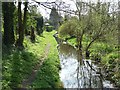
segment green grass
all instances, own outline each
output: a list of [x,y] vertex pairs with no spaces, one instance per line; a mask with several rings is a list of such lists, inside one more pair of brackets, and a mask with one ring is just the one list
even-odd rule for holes
[[68,43],[74,46],[76,45],[76,38],[72,39],[70,39],[69,38]]
[[56,55],[54,53],[53,55],[48,57],[41,67],[41,68],[38,73],[36,78],[32,86],[34,88],[57,88],[61,87],[61,84],[59,78],[59,72],[58,74],[59,70],[59,64],[58,57],[54,56]]
[[34,82],[32,86],[34,88],[55,88],[62,87],[59,77],[59,73],[60,63],[58,55],[58,52],[56,47],[57,45],[57,43],[52,35],[56,32],[54,31],[50,32],[51,33],[47,32],[44,32],[43,36],[45,37],[40,41],[44,41],[47,45],[48,42],[50,44],[50,48],[49,53],[47,58],[43,64],[40,68],[40,69]]
[[60,64],[58,55],[57,48],[56,49],[57,44],[53,36],[52,35],[56,32],[54,31],[50,32],[45,32],[44,31],[43,36],[36,36],[36,41],[35,43],[31,43],[29,37],[25,37],[24,43],[25,49],[21,51],[18,50],[14,47],[12,47],[8,48],[3,45],[3,52],[2,59],[3,61],[2,66],[3,70],[2,73],[3,81],[2,79],[3,90],[10,90],[11,88],[18,87],[16,88],[21,87],[21,84],[22,80],[30,75],[35,65],[40,61],[44,54],[44,49],[45,49],[47,44],[50,44],[50,49],[48,55],[48,56],[45,61],[43,65],[41,66],[39,71],[37,77],[41,76],[47,77],[49,78],[48,80],[52,83],[48,83],[48,85],[42,84],[40,84],[47,81],[43,80],[39,80],[39,78],[36,78],[36,79],[33,85],[35,88],[39,86],[40,87],[50,87],[54,86],[55,87],[59,87],[61,84],[59,77],[59,70]]
[[34,54],[25,50],[21,51],[20,51],[16,49],[15,50],[8,54],[9,53],[4,54],[2,59],[3,63],[2,65],[3,69],[1,70],[3,70],[2,75],[3,75],[2,80],[3,78],[2,84],[3,82],[3,90],[5,89],[6,90],[16,87],[20,87],[20,83],[22,82],[23,78],[24,78],[30,74],[35,64],[37,63],[38,59]]

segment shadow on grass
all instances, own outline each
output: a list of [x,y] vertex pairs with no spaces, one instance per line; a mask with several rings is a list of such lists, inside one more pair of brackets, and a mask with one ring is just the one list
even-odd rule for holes
[[3,48],[3,52],[1,53],[3,53],[2,58],[3,63],[2,64],[2,74],[3,72],[2,80],[3,90],[5,89],[6,90],[13,88],[17,88],[21,86],[22,85],[20,85],[23,79],[29,75],[30,75],[30,72],[31,74],[33,68],[37,62],[38,60],[36,56],[33,53],[29,52],[25,51],[27,50],[21,50],[23,51],[17,50],[17,49],[13,47],[14,48],[5,48],[7,47]]

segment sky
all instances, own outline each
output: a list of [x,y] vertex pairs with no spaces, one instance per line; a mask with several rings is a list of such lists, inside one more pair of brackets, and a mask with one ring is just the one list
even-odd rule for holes
[[[39,9],[39,10],[43,16],[45,19],[45,17],[49,18],[49,13],[50,15],[51,10],[43,7],[44,6],[40,6]],[[76,8],[74,2],[71,0],[61,0],[68,4],[70,4],[70,8],[74,10],[76,10]],[[37,0],[35,1],[44,2],[54,2],[56,0]],[[108,2],[118,2],[118,0],[101,0],[99,1]],[[99,0],[83,0],[81,1],[89,2],[89,1],[93,2],[97,2]]]
[[[41,5],[38,7],[38,10],[42,15],[44,18],[48,18],[49,20],[49,15],[51,11],[51,10],[46,8]],[[73,0],[61,0],[64,1],[66,4],[70,4],[70,9],[75,10],[76,10],[76,7],[73,1]],[[99,1],[106,2],[114,2],[112,3],[116,2],[120,1],[120,0],[101,0]],[[57,0],[37,0],[35,1],[42,2],[53,2]],[[90,2],[96,2],[99,0],[79,0],[77,1],[83,1],[88,2],[92,1]],[[2,0],[2,2],[9,2],[14,0]],[[22,10],[24,7],[24,5],[22,5]],[[28,0],[30,2],[33,0]],[[23,0],[21,1],[25,1],[27,0]],[[75,1],[76,1],[78,0],[74,0]],[[62,15],[63,17],[63,14]],[[59,0],[59,1],[60,1],[60,0]]]
[[[51,10],[46,8],[41,5],[38,7],[38,10],[42,15],[44,18],[49,18],[49,13],[50,15]],[[76,7],[73,1],[73,0],[61,0],[63,1],[67,4],[70,4],[70,9],[75,10],[76,10]],[[53,2],[57,0],[37,0],[35,1],[42,2]],[[99,1],[106,2],[116,2],[120,1],[120,0],[101,0]],[[93,2],[97,2],[99,0],[83,0],[81,1],[90,2],[90,1]],[[32,0],[28,0],[30,1]],[[77,0],[74,0],[75,1]],[[63,17],[63,14],[62,15]]]
[[[40,5],[39,10],[45,19],[46,17],[49,18],[49,13],[50,15],[51,10],[46,8],[42,6],[41,7]],[[76,8],[74,3],[72,2],[74,1],[68,0],[63,0],[66,4],[70,4],[70,8],[73,10],[77,9]],[[47,2],[45,1],[49,2],[53,2],[57,0],[36,0],[38,1]]]

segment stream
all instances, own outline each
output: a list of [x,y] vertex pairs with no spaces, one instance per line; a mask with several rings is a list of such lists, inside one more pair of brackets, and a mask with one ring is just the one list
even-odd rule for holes
[[62,81],[64,88],[114,88],[113,84],[109,83],[111,82],[107,80],[106,81],[102,74],[102,72],[101,67],[99,67],[92,62],[92,60],[85,59],[84,58],[83,63],[81,66],[80,64],[77,60],[77,53],[76,49],[72,46],[66,43],[61,43],[63,44],[59,44],[57,48],[58,48],[60,61],[61,67],[60,73],[59,73],[61,81]]

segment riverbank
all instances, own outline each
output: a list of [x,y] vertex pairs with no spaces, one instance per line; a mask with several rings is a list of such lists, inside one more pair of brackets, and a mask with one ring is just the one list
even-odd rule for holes
[[57,43],[52,35],[56,32],[54,31],[51,32],[45,32],[44,31],[43,36],[36,36],[36,41],[35,43],[31,43],[29,37],[25,37],[25,39],[24,43],[25,49],[21,51],[18,50],[14,47],[12,47],[8,48],[3,45],[3,54],[2,58],[3,62],[2,67],[3,69],[2,73],[3,79],[2,81],[3,89],[7,90],[13,88],[20,88],[22,87],[21,84],[24,79],[31,75],[32,72],[35,67],[41,60],[42,63],[42,58],[44,57],[45,53],[46,53],[44,49],[45,49],[46,45],[50,44],[48,55],[46,57],[43,63],[38,69],[38,73],[37,73],[34,81],[31,86],[27,86],[29,87],[36,88],[44,88],[57,87],[57,88],[62,86],[61,83],[59,76],[60,61],[59,60],[57,48],[56,49]]
[[[101,66],[104,72],[105,70],[104,74],[106,76],[104,76],[105,78],[113,83],[115,87],[120,87],[120,66],[119,51],[119,45],[112,44],[109,42],[102,41],[98,41],[94,43],[89,49],[90,53],[90,58],[88,58],[96,62],[96,64],[100,65],[100,68]],[[74,46],[75,48],[76,44],[76,40],[75,38],[73,39],[68,40],[68,42],[69,44]],[[84,38],[83,41],[83,50],[85,50],[86,45],[90,42],[88,41]],[[85,52],[82,53],[85,54]]]

